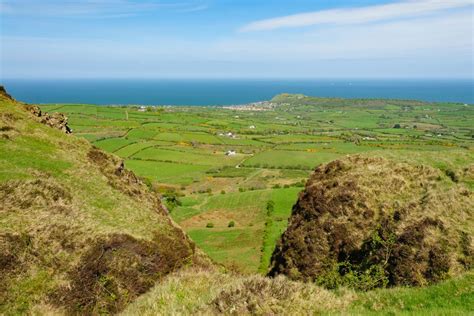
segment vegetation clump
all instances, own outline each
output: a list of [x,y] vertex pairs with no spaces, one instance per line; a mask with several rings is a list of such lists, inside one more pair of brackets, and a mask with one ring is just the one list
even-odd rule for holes
[[188,243],[182,241],[185,237],[181,230],[177,229],[166,234],[155,233],[154,239],[150,241],[137,239],[129,235],[121,234],[115,234],[96,240],[86,253],[82,257],[76,268],[69,272],[70,285],[60,288],[53,297],[54,301],[58,301],[72,313],[100,314],[104,312],[115,313],[121,310],[139,295],[144,293],[155,284],[157,280],[188,262],[193,254],[193,250]]
[[436,282],[466,270],[466,262],[472,260],[472,241],[466,241],[466,236],[472,236],[473,222],[466,223],[474,207],[474,201],[464,188],[448,180],[440,170],[420,165],[415,166],[394,162],[380,158],[365,158],[354,156],[318,167],[312,175],[294,207],[287,231],[283,234],[273,254],[270,275],[284,274],[293,279],[313,281],[330,288],[346,285],[365,290],[380,287],[400,285],[424,285]]

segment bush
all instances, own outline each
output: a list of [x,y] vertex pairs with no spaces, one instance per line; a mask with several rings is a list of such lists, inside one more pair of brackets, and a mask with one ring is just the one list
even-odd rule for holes
[[221,194],[226,194],[226,191],[225,190],[221,190]]
[[456,174],[453,170],[449,169],[448,168],[445,172],[445,173],[453,182],[457,183],[459,180],[458,176]]
[[271,216],[272,212],[273,214],[274,209],[274,205],[275,205],[274,201],[270,200],[267,203],[266,208],[267,212],[267,216]]
[[170,212],[171,212],[175,207],[183,205],[179,198],[179,194],[177,192],[170,190],[163,194],[163,197],[166,205]]
[[206,228],[213,228],[214,226],[215,225],[211,222],[209,222],[208,224],[207,222]]
[[398,129],[402,128],[400,127],[402,126],[398,123],[394,124],[393,128]]
[[235,222],[234,221],[230,221],[228,224],[228,226],[229,228],[234,227],[235,227]]

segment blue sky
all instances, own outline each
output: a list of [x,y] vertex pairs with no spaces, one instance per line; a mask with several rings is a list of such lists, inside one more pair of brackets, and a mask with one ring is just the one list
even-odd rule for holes
[[473,78],[473,0],[339,0],[177,0],[0,0],[1,78]]

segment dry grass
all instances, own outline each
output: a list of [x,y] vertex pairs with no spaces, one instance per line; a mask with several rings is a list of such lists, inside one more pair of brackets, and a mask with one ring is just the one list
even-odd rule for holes
[[124,315],[223,315],[273,315],[280,314],[295,315],[316,314],[322,312],[341,311],[347,308],[356,297],[353,291],[341,291],[337,293],[326,290],[313,284],[307,284],[291,281],[284,277],[272,279],[257,275],[244,277],[234,274],[221,272],[217,270],[200,270],[193,269],[178,272],[169,276],[159,285],[138,299],[123,312]]

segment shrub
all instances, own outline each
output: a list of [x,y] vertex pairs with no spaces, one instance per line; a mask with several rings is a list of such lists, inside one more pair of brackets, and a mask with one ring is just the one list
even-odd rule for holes
[[274,205],[275,205],[274,201],[270,200],[267,203],[266,208],[267,212],[267,216],[271,216],[272,212],[273,214],[274,209]]
[[449,169],[448,168],[445,172],[445,173],[453,182],[457,183],[459,180],[458,176],[456,174],[453,170]]
[[398,129],[402,128],[400,127],[402,126],[398,123],[394,124],[393,128]]
[[226,194],[226,191],[225,190],[221,190],[221,194]]
[[213,228],[214,226],[215,225],[211,222],[209,222],[208,224],[207,222],[206,228]]
[[234,227],[235,227],[235,222],[234,221],[230,221],[228,224],[228,226],[229,228]]
[[168,209],[169,209],[170,213],[175,207],[183,205],[179,198],[179,194],[177,192],[170,190],[163,194],[163,198]]

